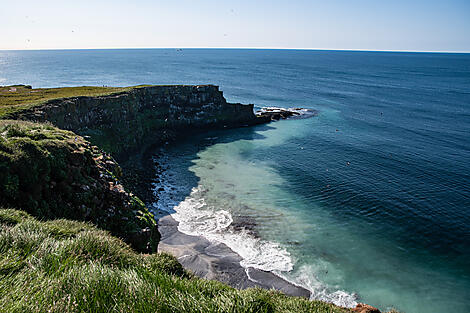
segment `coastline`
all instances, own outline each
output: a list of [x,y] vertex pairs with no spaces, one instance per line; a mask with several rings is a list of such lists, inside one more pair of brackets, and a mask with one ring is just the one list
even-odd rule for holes
[[[95,165],[101,161],[112,167],[116,174],[110,171],[106,166],[102,166],[113,181],[103,183],[104,188],[116,193],[102,201],[97,198],[90,204],[80,199],[82,204],[76,211],[84,210],[85,216],[71,216],[72,219],[89,220],[89,215],[97,203],[110,204],[113,209],[101,210],[108,216],[121,221],[114,233],[139,252],[148,254],[157,251],[157,242],[161,243],[158,251],[168,251],[175,256],[181,264],[168,255],[156,255],[155,257],[168,258],[182,269],[182,265],[202,278],[221,282],[240,289],[259,287],[265,290],[278,290],[280,294],[257,290],[250,290],[245,293],[265,293],[283,299],[282,294],[304,298],[292,301],[311,303],[304,300],[313,297],[310,291],[275,274],[290,270],[267,267],[248,267],[244,261],[248,258],[230,242],[237,242],[242,246],[246,246],[246,241],[238,239],[229,242],[206,236],[190,236],[185,234],[185,221],[175,216],[176,220],[169,215],[159,219],[161,229],[159,233],[154,217],[138,196],[142,192],[141,198],[148,202],[148,190],[143,191],[136,188],[137,195],[126,191],[118,178],[128,186],[133,186],[132,180],[136,179],[145,185],[152,180],[153,172],[146,166],[149,149],[159,145],[166,144],[183,135],[192,127],[199,131],[240,126],[247,126],[290,117],[292,112],[281,109],[274,109],[260,116],[252,114],[253,105],[230,104],[224,99],[217,86],[182,86],[195,100],[192,108],[182,107],[175,107],[168,96],[162,103],[147,103],[148,100],[156,101],[152,94],[161,92],[168,93],[178,91],[180,86],[153,86],[139,88],[126,93],[96,97],[78,96],[71,98],[53,99],[25,110],[19,110],[16,118],[27,121],[6,121],[18,123],[30,123],[32,135],[20,129],[5,134],[12,138],[24,138],[29,141],[44,141],[48,144],[50,140],[65,141],[64,137],[36,136],[37,127],[43,127],[47,130],[55,129],[51,125],[36,126],[43,122],[48,122],[57,127],[57,131],[66,132],[70,136],[70,150],[78,156],[83,155],[92,159],[81,163]],[[145,172],[136,171],[129,175],[123,175],[122,169],[112,157],[96,156],[88,147],[77,147],[77,142],[81,137],[84,143],[92,142],[109,149],[125,161],[124,170],[134,168]],[[64,188],[55,188],[58,180],[66,187],[78,185],[72,181],[65,181],[59,173],[54,175],[54,180],[35,185],[45,186],[54,191],[40,197],[37,202],[50,202],[51,195],[57,198],[71,193]],[[122,122],[129,128],[131,124],[145,124],[140,129],[136,129],[135,139],[131,131],[126,138],[134,144],[130,145],[124,139],[114,146],[115,141],[104,130],[118,130],[123,133]],[[160,110],[156,110],[157,104],[162,104],[158,109],[168,110],[169,114],[176,114],[178,122],[173,121],[168,125],[161,125],[149,117],[156,115],[162,119]],[[146,110],[137,117],[129,113],[125,122],[113,119],[130,108],[137,106]],[[76,157],[70,157],[64,163],[67,168],[75,170],[80,159]],[[134,214],[138,221],[127,225],[130,217],[119,214],[126,210]],[[147,126],[151,122],[161,136],[147,136],[150,131]],[[113,220],[97,226],[106,229],[116,226],[117,222]],[[245,221],[236,221],[234,228],[245,228]],[[79,186],[82,191],[89,191],[93,183]],[[114,198],[125,201],[116,205],[117,215],[114,210]],[[264,259],[271,260],[272,255],[261,250]],[[111,110],[116,100],[121,106],[118,110]],[[101,178],[107,175],[96,171],[83,171],[96,173]],[[180,119],[181,112],[188,113],[184,120]],[[214,104],[210,102],[211,96],[219,102]],[[44,213],[32,212],[40,218]],[[26,181],[28,175],[22,175],[21,180]],[[131,236],[121,236],[126,230]],[[234,221],[229,217],[227,227]],[[139,180],[139,175],[150,179]],[[11,186],[7,184],[4,189],[8,191]],[[133,167],[132,160],[139,160]],[[73,201],[73,205],[79,205],[79,201]],[[97,109],[90,112],[90,107]],[[93,146],[93,151],[100,148]],[[66,177],[75,178],[72,174]],[[191,119],[192,114],[197,118]],[[222,109],[224,114],[220,115]]]
[[[148,182],[152,181],[153,188],[147,191],[144,197],[150,209],[156,217],[161,238],[158,247],[158,251],[172,254],[184,267],[192,272],[197,276],[206,279],[219,281],[239,289],[243,289],[257,287],[276,290],[288,295],[312,299],[312,291],[280,276],[269,270],[264,270],[249,266],[242,266],[244,259],[238,252],[222,241],[213,238],[211,239],[199,234],[186,234],[178,229],[180,222],[173,217],[174,193],[179,191],[179,184],[171,179],[174,175],[169,168],[170,160],[166,157],[165,148],[159,148],[156,153],[148,153],[141,159],[140,168],[153,167],[153,171],[143,170],[139,176],[146,178],[142,180],[148,189]],[[267,120],[276,120],[290,118],[307,118],[317,115],[316,111],[305,109],[293,109],[269,108],[265,111],[260,111]],[[243,229],[249,232],[251,236],[258,237],[252,221],[244,219],[239,220],[235,219],[231,221],[230,227],[235,230]],[[286,114],[278,117],[274,115],[279,113]],[[159,201],[163,201],[163,206],[159,205]],[[173,204],[168,205],[168,198]],[[181,197],[180,201],[184,201]]]
[[[285,279],[280,277],[272,272],[260,270],[252,267],[246,268],[239,263],[244,259],[225,244],[220,242],[213,242],[202,236],[188,235],[178,230],[179,223],[167,211],[158,209],[153,205],[147,205],[157,218],[158,228],[161,237],[156,251],[169,253],[178,259],[185,269],[189,270],[197,276],[205,279],[219,281],[238,289],[242,289],[258,287],[265,289],[274,289],[288,295],[311,299],[311,291]],[[128,173],[133,173],[134,177],[128,177],[124,178],[130,183],[146,203],[158,203],[161,197],[158,191],[159,187],[166,185],[165,177],[167,167],[162,158],[165,154],[160,148],[157,153],[145,153],[129,160],[120,163]],[[150,171],[144,169],[150,167],[154,169]],[[233,226],[242,227],[246,226],[237,224]]]
[[159,229],[161,236],[158,248],[158,252],[166,252],[171,254],[176,257],[183,267],[191,271],[196,275],[204,279],[215,280],[222,282],[239,289],[258,287],[266,289],[274,289],[285,293],[286,295],[310,298],[311,294],[309,290],[294,284],[278,276],[271,272],[264,271],[250,267],[246,268],[240,266],[241,256],[222,243],[212,242],[201,236],[193,236],[184,234],[178,230],[178,222],[170,215],[166,215],[158,220]]

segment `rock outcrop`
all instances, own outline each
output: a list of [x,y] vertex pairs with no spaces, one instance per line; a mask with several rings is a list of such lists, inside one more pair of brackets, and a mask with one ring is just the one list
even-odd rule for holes
[[286,119],[294,117],[304,117],[302,118],[310,117],[316,115],[316,111],[310,109],[298,108],[288,108],[268,107],[264,107],[254,114],[259,118],[270,121],[277,121],[281,119]]

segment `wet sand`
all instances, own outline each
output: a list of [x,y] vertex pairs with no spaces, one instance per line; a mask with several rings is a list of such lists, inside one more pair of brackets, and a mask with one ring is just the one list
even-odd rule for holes
[[158,248],[159,252],[167,252],[175,256],[183,266],[201,278],[223,282],[235,288],[244,289],[254,287],[258,287],[278,290],[288,295],[310,298],[310,292],[306,289],[295,285],[283,279],[272,273],[252,268],[245,268],[240,265],[241,257],[227,246],[225,244],[212,242],[203,237],[186,235],[178,230],[178,222],[168,215],[158,219],[159,229],[162,236]]

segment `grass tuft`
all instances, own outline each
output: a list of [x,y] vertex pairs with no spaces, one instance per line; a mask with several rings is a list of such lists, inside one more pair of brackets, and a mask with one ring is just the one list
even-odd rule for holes
[[23,211],[12,209],[1,209],[0,212],[0,222],[1,224],[14,225],[18,223],[20,223],[26,220],[31,218],[31,216],[27,213]]

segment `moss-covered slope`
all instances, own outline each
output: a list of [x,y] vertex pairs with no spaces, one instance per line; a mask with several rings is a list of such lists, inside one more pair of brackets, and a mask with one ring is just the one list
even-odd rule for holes
[[285,296],[278,292],[258,289],[237,290],[218,282],[199,279],[185,272],[177,260],[167,254],[157,254],[147,255],[137,254],[126,244],[89,224],[65,220],[57,220],[41,222],[22,211],[0,209],[0,312],[150,312],[295,312],[342,313],[351,311],[326,303]]
[[131,243],[137,249],[143,251],[155,251],[158,240],[158,232],[152,215],[138,198],[124,189],[119,180],[121,169],[111,156],[92,145],[81,137],[71,132],[58,129],[50,125],[18,121],[0,120],[0,204],[8,207],[21,208],[42,219],[67,218],[78,220],[90,221]]

